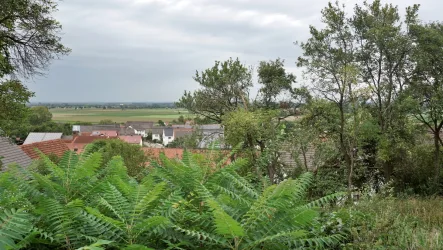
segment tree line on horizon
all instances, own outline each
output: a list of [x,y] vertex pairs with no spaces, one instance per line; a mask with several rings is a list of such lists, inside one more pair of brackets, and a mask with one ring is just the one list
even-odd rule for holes
[[[440,135],[443,125],[443,25],[440,21],[424,22],[419,19],[419,5],[408,6],[403,13],[394,5],[376,0],[357,4],[349,11],[339,2],[328,4],[321,12],[322,28],[310,26],[310,38],[297,44],[303,52],[295,64],[304,71],[305,85],[293,74],[286,71],[284,59],[261,61],[256,69],[244,64],[237,57],[217,62],[210,68],[197,72],[193,78],[201,87],[194,92],[186,91],[176,105],[196,115],[198,119],[224,125],[224,139],[204,152],[190,155],[191,144],[181,145],[186,149],[180,159],[169,159],[163,154],[146,164],[149,156],[139,147],[115,140],[99,141],[89,145],[82,154],[67,151],[62,158],[43,155],[29,167],[11,166],[0,171],[0,249],[293,249],[443,249],[441,148],[443,143]],[[5,0],[0,2],[0,134],[8,136],[21,124],[32,126],[52,123],[47,107],[26,107],[33,95],[19,79],[43,74],[52,60],[68,54],[70,50],[61,43],[61,26],[53,16],[59,2],[51,0]],[[257,96],[249,95],[255,83],[260,87]]]

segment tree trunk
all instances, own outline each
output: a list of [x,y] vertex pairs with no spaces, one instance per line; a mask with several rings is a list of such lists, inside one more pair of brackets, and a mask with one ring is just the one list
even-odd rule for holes
[[[340,107],[340,149],[344,158],[346,166],[348,170],[349,174],[351,174],[351,168],[352,168],[351,164],[352,164],[350,155],[348,152],[348,151],[344,136],[345,125],[345,121],[344,112],[342,105]],[[349,176],[348,179],[348,191],[350,196],[350,188],[352,185],[352,180]],[[353,149],[348,149],[351,150]]]
[[434,180],[435,184],[435,188],[437,188],[439,183],[440,175],[440,138],[439,136],[440,132],[437,128],[434,133],[434,144],[435,148],[434,157],[435,179]]
[[270,181],[270,182],[272,186],[275,182],[275,171],[273,165],[274,164],[269,164],[267,168]]
[[386,182],[390,181],[391,177],[392,177],[393,169],[392,165],[390,161],[388,161],[383,163],[384,177]]
[[351,197],[352,190],[353,181],[352,183],[352,181],[354,169],[354,161],[353,150],[354,149],[350,148],[349,156],[350,156],[349,166],[348,183],[348,192]]
[[309,171],[307,160],[307,155],[306,157],[307,149],[304,149],[303,147],[301,148],[304,162],[304,164],[306,171]]

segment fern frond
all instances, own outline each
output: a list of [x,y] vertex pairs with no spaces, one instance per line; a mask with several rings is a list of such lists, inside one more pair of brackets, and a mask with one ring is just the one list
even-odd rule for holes
[[110,211],[122,221],[125,222],[127,218],[126,219],[126,214],[129,210],[129,202],[116,187],[108,182],[107,185],[104,185],[103,193],[99,201],[100,204],[105,207]]
[[147,247],[143,245],[135,244],[131,244],[133,245],[129,245],[122,249],[125,250],[154,250],[154,249]]
[[154,216],[143,220],[139,222],[134,226],[134,231],[138,233],[136,233],[136,237],[148,231],[152,232],[153,233],[158,233],[162,232],[168,227],[171,225],[171,222],[166,218],[162,216]]
[[99,172],[97,176],[101,178],[103,178],[107,176],[117,176],[124,180],[126,180],[129,178],[127,174],[127,170],[124,164],[123,158],[119,156],[114,156],[103,169]]
[[40,158],[44,163],[48,169],[51,173],[51,175],[55,177],[60,180],[65,180],[66,176],[65,170],[50,160],[48,156],[42,153],[40,150],[36,149],[35,149],[38,153],[40,157]]
[[45,191],[45,195],[51,197],[58,197],[62,196],[66,193],[66,189],[50,179],[50,176],[44,176],[36,172],[32,174],[34,179],[39,185],[40,189],[44,190]]
[[81,180],[95,175],[97,171],[100,167],[102,162],[102,157],[100,153],[97,152],[90,155],[85,158],[83,158],[72,168],[73,174],[72,178],[74,178],[77,180]]
[[103,250],[106,249],[101,247],[107,245],[108,245],[112,243],[114,241],[102,240],[98,240],[98,241],[88,246],[86,246],[76,249],[77,250]]
[[126,230],[126,226],[122,221],[116,220],[103,214],[98,210],[94,208],[90,207],[86,207],[85,209],[88,214],[93,216],[95,218],[105,223],[113,228],[117,230],[121,230],[122,231]]
[[125,180],[121,178],[118,176],[110,176],[105,179],[111,184],[114,185],[121,194],[128,200],[133,200],[134,190],[137,188],[138,184],[136,181],[129,181],[129,179]]
[[222,184],[226,187],[233,187],[230,189],[235,189],[249,197],[253,199],[257,198],[259,195],[255,189],[248,183],[248,181],[234,173],[227,172],[223,172],[221,173],[221,177],[219,180],[219,184],[222,185]]
[[185,149],[182,156],[182,163],[186,166],[191,167],[192,163],[193,165],[192,158],[192,157],[190,153]]
[[[134,216],[137,217],[141,215],[143,213],[148,209],[150,204],[158,199],[165,189],[166,187],[166,183],[162,182],[162,183],[157,184],[152,190],[140,196],[140,199],[135,200],[136,203],[134,207]],[[147,189],[148,188],[143,185],[139,185],[138,188],[138,193],[143,188]]]
[[16,246],[15,241],[23,241],[28,235],[32,229],[32,216],[20,209],[18,210],[13,209],[11,210],[5,210],[0,213],[0,249],[15,248]]
[[244,248],[247,249],[253,249],[259,244],[277,240],[282,242],[282,238],[284,238],[288,241],[294,241],[303,237],[307,237],[307,232],[303,230],[298,230],[296,231],[284,232],[276,233],[278,234],[268,236],[252,242],[248,244],[246,244]]
[[309,238],[299,239],[294,240],[287,242],[289,243],[289,247],[294,247],[306,249],[326,249],[330,248],[346,239],[347,238],[343,235],[339,234],[333,234],[335,235],[325,236],[318,236]]
[[58,164],[60,167],[66,170],[67,169],[74,168],[74,166],[76,166],[79,160],[79,157],[75,152],[71,151],[66,151],[62,156],[59,161]]
[[303,206],[307,208],[321,207],[337,199],[342,198],[346,196],[346,193],[344,192],[339,192],[337,193],[331,194],[320,198],[311,202],[310,202],[307,204]]
[[230,190],[221,186],[215,185],[211,188],[213,192],[220,194],[224,194],[228,196],[234,200],[238,201],[248,206],[248,207],[251,206],[251,201],[242,197],[241,195],[237,194],[237,192],[233,191]]
[[[29,195],[29,197],[38,198],[44,195],[44,194],[33,185],[32,181],[30,181],[33,177],[31,173],[27,170],[23,168],[13,165],[12,165],[8,167],[8,172],[10,172],[12,176],[11,177],[13,184],[19,187],[21,191],[22,191]],[[0,185],[7,184],[7,182],[2,182]],[[7,188],[9,187],[5,186],[3,187]]]
[[277,210],[275,207],[275,204],[269,202],[269,199],[277,186],[273,185],[265,189],[262,195],[256,200],[248,211],[244,216],[242,222],[242,226],[245,230],[247,232],[251,231],[262,223],[263,224],[267,224],[270,220],[270,219]]
[[175,212],[176,212],[178,207],[180,207],[180,206],[184,200],[182,193],[180,190],[174,190],[173,192],[169,194],[166,198],[161,199],[158,206],[156,206],[153,210],[153,214],[156,214],[161,215],[168,218],[172,217]]
[[242,149],[243,145],[243,143],[239,143],[237,146],[233,147],[233,148],[230,152],[230,153],[225,156],[222,160],[217,163],[216,168],[219,169],[227,162],[229,161],[232,156],[236,154],[236,153]]
[[300,208],[302,209],[297,209],[294,211],[289,211],[287,212],[291,214],[291,223],[296,225],[300,227],[306,226],[312,223],[313,221],[319,214],[317,211],[310,209],[306,209]]
[[216,234],[222,235],[229,238],[233,238],[243,236],[245,235],[244,231],[239,222],[238,222],[230,216],[224,211],[223,210],[216,201],[212,200],[208,200],[207,202],[209,207],[211,208],[214,216],[215,230]]
[[203,242],[209,244],[218,244],[222,246],[222,247],[226,247],[229,246],[227,241],[224,238],[214,235],[204,232],[192,230],[185,229],[179,226],[173,224],[172,228],[177,231],[193,238],[198,241]]
[[[47,233],[40,230],[36,228],[32,228],[30,231],[30,233],[25,237],[23,239],[16,243],[16,245],[15,249],[22,249],[34,243],[42,242],[47,243],[49,243],[48,242],[44,242],[45,239],[49,239],[50,240],[49,242],[53,240],[52,239],[51,236]],[[42,239],[38,239],[39,236]],[[1,250],[1,246],[0,248]]]

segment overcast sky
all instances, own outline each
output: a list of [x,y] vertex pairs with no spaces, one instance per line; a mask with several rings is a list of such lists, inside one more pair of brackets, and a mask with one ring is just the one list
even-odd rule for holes
[[[203,70],[214,65],[214,60],[225,60],[231,57],[238,57],[243,63],[254,66],[260,61],[280,58],[285,59],[287,70],[300,74],[295,65],[296,58],[300,55],[300,49],[292,43],[306,40],[309,35],[309,25],[320,25],[320,10],[327,5],[328,0],[134,0],[65,0],[59,3],[59,11],[56,16],[63,26],[63,43],[72,49],[72,53],[61,60],[54,62],[45,76],[27,82],[29,88],[37,94],[32,101],[73,102],[85,102],[89,101],[104,102],[151,102],[176,101],[184,91],[198,89],[198,84],[191,79],[196,70]],[[416,2],[421,3],[420,16],[422,20],[439,20],[443,7],[443,0],[391,0],[404,14],[404,8]],[[350,9],[358,1],[354,0],[343,1]]]

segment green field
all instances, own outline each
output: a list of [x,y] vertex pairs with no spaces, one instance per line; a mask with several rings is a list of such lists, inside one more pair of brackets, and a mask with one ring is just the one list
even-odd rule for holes
[[166,108],[156,109],[128,109],[124,110],[118,109],[106,109],[108,110],[91,108],[83,109],[78,109],[78,110],[66,108],[60,108],[56,109],[50,109],[54,121],[73,122],[79,121],[97,123],[103,120],[108,119],[114,122],[123,123],[127,121],[152,121],[157,122],[158,120],[169,121],[176,119],[182,114],[185,118],[191,116],[186,110],[180,109],[170,109]]

